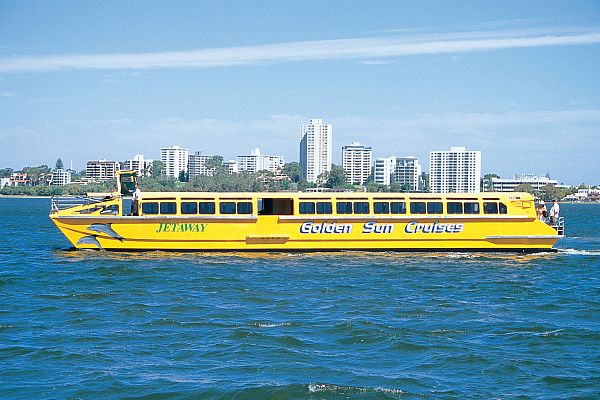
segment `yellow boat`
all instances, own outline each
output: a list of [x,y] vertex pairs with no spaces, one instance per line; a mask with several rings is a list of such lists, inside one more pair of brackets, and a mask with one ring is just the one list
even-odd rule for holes
[[529,193],[437,194],[427,193],[307,193],[301,192],[253,193],[157,192],[143,192],[139,205],[140,215],[129,215],[129,210],[124,209],[126,196],[131,193],[136,177],[133,171],[120,171],[117,181],[117,191],[99,198],[87,197],[79,204],[65,204],[65,199],[53,198],[50,218],[76,249],[211,251],[326,251],[353,250],[380,251],[499,251],[522,252],[552,251],[556,241],[563,236],[562,225],[554,228],[536,218],[534,199]]

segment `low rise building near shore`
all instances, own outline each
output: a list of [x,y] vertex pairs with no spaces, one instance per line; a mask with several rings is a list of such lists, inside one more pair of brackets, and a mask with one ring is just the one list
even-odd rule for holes
[[520,185],[526,184],[531,185],[534,190],[538,191],[548,185],[554,185],[558,187],[558,181],[545,176],[538,176],[529,174],[527,175],[514,175],[513,178],[507,178],[491,177],[491,192],[513,192]]
[[72,174],[71,170],[59,168],[60,169],[54,169],[52,173],[51,184],[60,186],[70,184],[71,182],[71,174]]

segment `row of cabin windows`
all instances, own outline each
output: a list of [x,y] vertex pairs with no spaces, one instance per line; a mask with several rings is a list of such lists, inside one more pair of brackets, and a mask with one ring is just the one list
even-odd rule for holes
[[[357,201],[355,202],[347,201],[336,202],[336,210],[337,214],[370,214],[370,206],[369,202]],[[406,202],[399,202],[373,201],[373,214],[407,214]],[[410,214],[444,214],[444,209],[443,202],[417,202],[409,202]],[[299,214],[332,214],[332,202],[299,202]],[[447,214],[480,214],[480,204],[477,202],[447,202]],[[490,202],[483,202],[483,214],[507,214],[507,207],[504,203]]]
[[[204,214],[215,214],[216,208],[215,202],[207,201],[201,201],[197,202],[193,201],[181,201],[181,214],[185,215]],[[177,207],[176,202],[142,202],[142,214],[160,214],[164,214],[169,215],[177,214]],[[248,201],[241,202],[229,201],[219,203],[219,210],[220,214],[252,214],[253,211],[252,202]]]
[[[181,214],[185,215],[204,214],[215,214],[216,208],[215,202],[207,201],[181,201]],[[249,201],[223,201],[219,203],[219,214],[253,214],[253,203]],[[142,214],[161,214],[170,215],[177,214],[177,203],[173,201],[163,202],[142,202]],[[336,203],[336,214],[370,214],[370,204],[366,201],[341,201]],[[373,201],[373,214],[407,214],[406,202],[386,201]],[[313,202],[307,201],[300,201],[299,206],[299,214],[333,214],[332,202],[322,201]],[[410,214],[444,214],[443,202],[434,201],[430,202],[423,202],[418,201],[409,203]],[[476,202],[457,202],[447,201],[446,206],[447,214],[480,214],[480,204]],[[483,202],[483,214],[507,214],[507,207],[504,203],[492,202]]]

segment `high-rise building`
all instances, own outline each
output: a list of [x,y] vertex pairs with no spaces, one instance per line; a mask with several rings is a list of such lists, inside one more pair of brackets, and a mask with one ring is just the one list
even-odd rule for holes
[[274,172],[282,168],[284,164],[284,157],[282,156],[261,155],[259,148],[255,148],[250,155],[243,155],[237,156],[237,167],[239,172],[246,171],[256,173],[256,172],[265,170]]
[[115,161],[99,160],[89,160],[86,165],[86,178],[100,181],[114,179],[116,178],[116,173],[120,170],[120,166],[119,162]]
[[165,176],[168,176],[178,178],[180,173],[182,171],[187,173],[188,161],[188,150],[175,145],[167,148],[161,148],[161,160],[164,165]]
[[355,185],[363,185],[371,174],[372,162],[372,148],[360,144],[356,142],[342,147],[342,166],[346,174],[346,182]]
[[189,176],[202,176],[200,175],[208,176],[212,176],[214,172],[214,168],[208,168],[207,165],[208,161],[215,157],[212,155],[205,155],[200,151],[196,151],[195,153],[188,156],[188,166]]
[[434,151],[430,152],[430,191],[436,193],[475,193],[480,192],[481,166],[481,151],[468,151],[463,147],[452,147],[450,151]]
[[300,134],[300,164],[303,174],[303,178],[312,183],[317,182],[319,175],[331,171],[332,159],[332,124],[323,124],[323,119],[311,119],[307,125],[301,125]]
[[390,156],[392,157],[379,158],[375,160],[374,175],[374,179],[375,183],[386,185],[397,184],[404,185],[408,191],[418,191],[422,189],[421,174],[422,176],[422,167],[418,159],[412,156],[400,157]]
[[144,155],[135,155],[133,158],[125,161],[125,169],[137,172],[137,176],[151,176],[152,172],[152,166],[153,160],[144,159]]

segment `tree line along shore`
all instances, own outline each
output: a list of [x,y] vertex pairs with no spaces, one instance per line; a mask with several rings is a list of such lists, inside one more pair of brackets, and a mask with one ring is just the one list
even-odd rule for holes
[[[333,165],[330,172],[319,177],[319,183],[310,183],[303,179],[300,165],[296,162],[286,163],[279,175],[269,171],[261,171],[257,173],[245,172],[231,174],[218,162],[214,163],[212,175],[194,176],[181,172],[177,179],[165,176],[159,160],[152,170],[152,175],[139,177],[140,189],[147,192],[189,191],[204,192],[258,192],[301,191],[311,188],[321,187],[330,189],[375,192],[414,192],[413,188],[406,184],[381,185],[374,182],[372,175],[363,186],[347,184],[345,171],[341,166]],[[28,167],[19,172],[27,173],[31,180],[32,185],[16,186],[5,186],[0,191],[0,195],[13,196],[43,196],[84,195],[88,193],[107,193],[115,190],[115,180],[110,180],[96,183],[57,185],[49,184],[41,178],[51,170],[47,165]],[[558,188],[553,185],[548,185],[536,191],[530,184],[518,185],[515,191],[529,192],[544,200],[561,199],[585,186],[566,188]],[[497,175],[489,174],[482,179],[482,187],[484,191],[490,191],[489,178]],[[9,177],[13,169],[0,169],[0,175]],[[85,176],[85,170],[74,174],[74,180]],[[428,191],[428,175],[423,173],[426,191]]]

